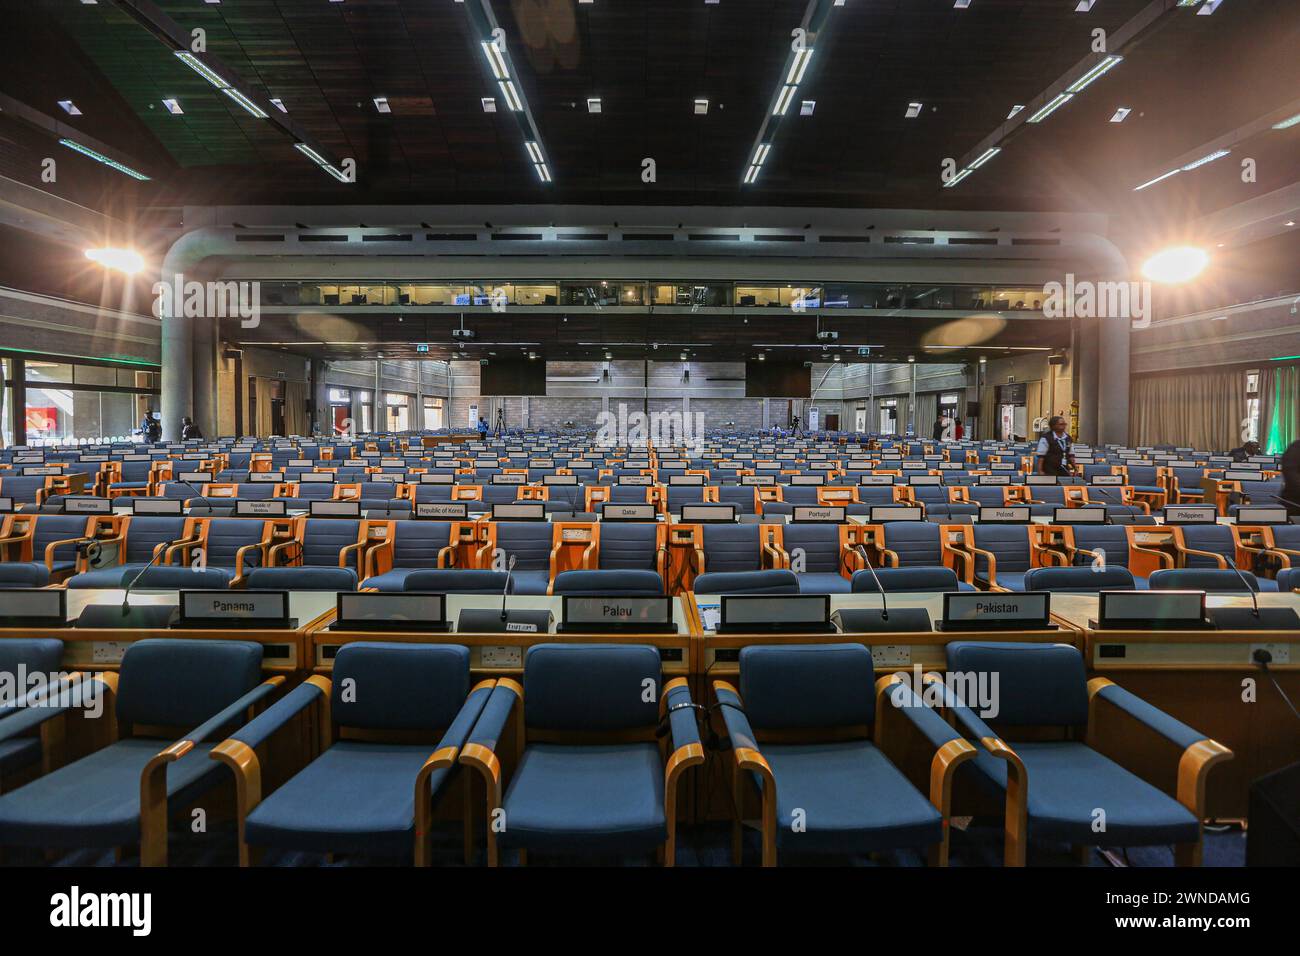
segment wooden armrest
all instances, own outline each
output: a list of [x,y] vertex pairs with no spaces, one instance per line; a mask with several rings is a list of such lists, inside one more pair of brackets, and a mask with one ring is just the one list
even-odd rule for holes
[[46,546],[44,554],[44,561],[48,569],[52,571],[52,567],[54,560],[54,553],[58,548],[77,544],[86,540],[86,536],[81,536],[76,538],[59,540],[51,543]]
[[1205,801],[1206,779],[1210,770],[1218,764],[1233,759],[1233,752],[1213,739],[1205,739],[1191,745],[1183,753],[1178,764],[1177,800],[1200,821],[1205,818]]
[[1227,569],[1229,566],[1227,561],[1223,556],[1216,553],[1184,548],[1179,548],[1179,554],[1185,558],[1188,555],[1195,555],[1203,557],[1212,558],[1217,561],[1220,569]]
[[348,553],[355,551],[359,553],[365,546],[367,542],[355,542],[340,549],[339,556],[339,567],[343,568],[347,568],[347,557]]

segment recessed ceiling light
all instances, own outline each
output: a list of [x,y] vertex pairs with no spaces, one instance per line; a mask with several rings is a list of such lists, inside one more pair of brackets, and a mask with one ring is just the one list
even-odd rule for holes
[[391,109],[387,97],[381,97],[375,97],[373,101],[374,105],[378,112],[386,114],[391,113]]
[[1181,167],[1182,171],[1191,171],[1230,154],[1231,150],[1227,149],[1220,149],[1187,164]]
[[591,97],[587,99],[587,108],[589,113],[600,113],[602,110],[602,100],[598,97]]
[[1122,123],[1127,117],[1131,113],[1131,109],[1126,107],[1119,107],[1109,121],[1112,123]]
[[273,98],[269,101],[280,111],[287,114],[287,109],[281,98]]
[[694,113],[697,115],[703,115],[708,113],[709,107],[709,100],[698,98],[694,100]]
[[1025,108],[1024,105],[1017,104],[1013,106],[1006,119],[1011,119]]
[[162,103],[169,113],[176,115],[182,115],[183,111],[177,99],[171,98],[162,99]]
[[918,117],[922,109],[923,104],[918,102],[911,102],[908,106],[905,115],[906,118],[914,118]]
[[496,113],[496,102],[494,97],[483,97],[481,100],[483,111],[487,113]]
[[1083,13],[1090,12],[1095,4],[1096,0],[1079,0],[1074,12],[1081,12]]
[[955,0],[954,9],[964,9],[968,8],[971,4],[972,0]]
[[70,100],[62,100],[57,103],[67,114],[74,116],[78,116],[82,115],[82,111]]
[[805,116],[813,115],[816,104],[816,100],[803,100],[801,104],[800,115]]
[[1293,220],[1289,220],[1283,224],[1287,227],[1294,227],[1297,223]]

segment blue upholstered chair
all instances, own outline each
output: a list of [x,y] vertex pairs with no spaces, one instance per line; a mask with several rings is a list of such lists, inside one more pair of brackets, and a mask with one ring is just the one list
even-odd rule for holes
[[699,535],[696,540],[701,543],[695,552],[696,572],[717,572],[757,571],[763,569],[763,546],[760,533],[762,525],[751,525],[707,524],[699,526]]
[[476,565],[482,569],[492,568],[494,550],[499,549],[507,560],[513,556],[516,561],[513,576],[515,593],[523,595],[544,595],[548,593],[554,565],[553,525],[548,522],[521,522],[499,521],[489,523],[487,529],[487,542],[476,554]]
[[[237,778],[240,866],[254,862],[256,850],[267,846],[301,851],[399,856],[413,853],[416,865],[429,865],[434,807],[444,801],[458,773],[457,759],[496,682],[488,679],[471,688],[469,649],[464,646],[365,642],[347,644],[337,652],[331,677],[313,676],[213,749],[212,757],[229,766]],[[262,759],[257,751],[295,717],[315,707],[321,731],[320,750],[305,767],[269,794],[261,794]],[[467,789],[463,825],[466,863],[472,854],[472,832]]]
[[735,505],[739,514],[755,514],[757,509],[756,489],[752,486],[746,485],[725,485],[717,489],[719,503]]
[[1220,524],[1172,526],[1171,530],[1178,553],[1178,565],[1182,568],[1226,568],[1237,565],[1238,549],[1238,539],[1234,527]]
[[[244,574],[251,569],[265,565],[270,532],[266,521],[244,518],[213,518],[207,520],[201,547],[204,555],[203,566],[209,569],[220,569],[232,585],[242,584]],[[183,556],[192,556],[193,551],[187,546],[178,549]],[[191,559],[181,563],[192,563]]]
[[0,589],[40,588],[46,585],[49,579],[48,570],[44,565],[33,562],[5,562],[0,564]]
[[1121,566],[1108,566],[1096,569],[1090,567],[1043,567],[1031,569],[1024,577],[1024,590],[1029,591],[1047,591],[1055,593],[1094,593],[1104,589],[1115,589],[1132,590],[1136,588],[1135,579],[1128,569]]
[[[979,586],[996,591],[1026,591],[1024,576],[1033,566],[1035,547],[1031,525],[975,524],[963,530],[966,537],[968,551],[961,552],[966,562],[966,578]],[[1044,551],[1044,556],[1064,560],[1054,552]]]
[[409,591],[473,594],[494,594],[513,593],[513,578],[505,572],[471,569],[443,568],[428,570],[412,570],[404,578],[403,589]]
[[42,503],[46,495],[48,481],[46,477],[16,475],[0,475],[0,495],[12,498],[15,506],[22,505],[36,505]]
[[[279,676],[261,683],[262,646],[254,642],[170,639],[139,640],[125,652],[119,673],[98,673],[81,678],[90,700],[115,711],[117,739],[103,748],[0,797],[0,846],[109,848],[140,844],[142,866],[167,864],[167,819],[221,782],[224,771],[209,759],[210,744],[247,720],[252,707],[267,698],[284,679]],[[0,723],[0,741],[11,739],[84,703],[70,699],[70,706],[31,708]]]
[[[956,573],[948,567],[929,567],[877,568],[874,577],[869,569],[855,571],[850,583],[852,593],[878,593],[877,576],[886,592],[938,593],[962,590],[963,582],[959,582]],[[965,589],[970,590],[972,586],[966,585]]]
[[169,590],[192,589],[219,590],[230,587],[230,577],[225,569],[169,565],[163,564],[150,567],[137,567],[124,572],[115,567],[76,575],[68,580],[67,587],[71,589],[93,588],[97,589],[130,587],[134,590]]
[[[1082,653],[1071,645],[956,641],[947,646],[947,673],[963,676],[965,685],[990,688],[990,706],[978,712],[950,688],[941,692],[955,727],[978,746],[978,755],[959,773],[1005,803],[1005,864],[1024,865],[1029,840],[1050,840],[1082,847],[1174,844],[1179,864],[1199,864],[1207,772],[1232,756],[1229,750],[1104,678],[1087,679]],[[1113,746],[1129,749],[1135,733],[1162,738],[1159,754],[1142,761],[1141,768],[1155,780],[1177,782],[1172,796],[1107,756]]]
[[770,569],[758,571],[724,572],[710,572],[697,575],[691,589],[697,594],[799,594],[799,578],[789,569]]
[[1279,581],[1271,579],[1260,579],[1250,572],[1228,569],[1197,568],[1193,569],[1166,569],[1153,572],[1148,582],[1152,590],[1198,590],[1220,594],[1245,594],[1251,592],[1276,592],[1279,588]]
[[[120,563],[113,566],[84,571],[71,577],[66,585],[70,588],[92,588],[96,589],[119,588],[159,557],[159,550],[182,537],[186,522],[185,517],[147,516],[125,516],[123,532],[118,538],[103,541],[102,545],[117,544]],[[219,587],[227,586],[223,582]]]
[[1293,567],[1284,569],[1278,573],[1276,580],[1279,591],[1289,591],[1300,590],[1300,568],[1296,567]]
[[663,580],[655,571],[633,570],[572,570],[559,573],[551,584],[550,593],[554,595],[609,596],[660,596],[664,595]]
[[[536,644],[525,656],[523,686],[506,678],[499,681],[459,760],[482,774],[487,786],[488,819],[505,823],[500,833],[488,826],[488,863],[498,865],[500,848],[518,849],[523,863],[529,850],[571,853],[631,853],[661,850],[665,867],[674,865],[678,782],[686,769],[703,763],[703,748],[686,678],[675,678],[662,684],[660,654],[653,646],[601,644]],[[498,744],[513,712],[518,757],[507,789],[503,779]],[[669,734],[657,734],[656,728],[670,730],[672,752],[665,749]]]
[[609,570],[647,570],[664,577],[667,569],[666,528],[658,523],[642,522],[596,524],[592,526],[594,541],[584,552],[582,560],[584,569]]
[[15,557],[5,563],[12,566],[25,565],[29,569],[25,574],[35,579],[35,586],[43,586],[60,581],[76,570],[77,544],[86,538],[93,520],[84,515],[43,515],[15,515],[6,520],[9,532],[0,542]]
[[[1122,567],[1131,571],[1132,561],[1129,530],[1123,525],[1073,525],[1062,527],[1061,536],[1065,554],[1071,565],[1079,567],[1090,566],[1100,558],[1107,568]],[[1134,587],[1145,590],[1149,585],[1146,576],[1133,575]],[[1150,551],[1149,555],[1160,561],[1169,562],[1170,558],[1162,552]]]
[[382,591],[400,591],[406,589],[405,580],[412,572],[450,567],[454,562],[455,555],[453,542],[458,526],[452,522],[412,520],[391,522],[387,524],[382,543],[371,548],[366,557],[366,577],[361,586]]
[[[58,764],[62,754],[47,752],[34,728],[12,735],[6,735],[6,721],[22,715],[26,705],[44,700],[51,689],[47,686],[40,686],[29,692],[23,686],[23,696],[0,707],[0,793],[12,788],[7,779],[38,764],[43,764],[45,773]],[[28,674],[52,675],[59,672],[63,653],[63,642],[55,639],[8,639],[0,642],[0,674],[12,675],[15,680],[21,668]]]
[[791,524],[779,529],[784,559],[799,577],[801,593],[849,593],[850,581],[843,571],[856,567],[860,560],[857,555],[847,550],[843,541],[840,524]]
[[355,571],[349,568],[309,566],[255,568],[244,577],[244,589],[253,590],[323,591],[327,592],[354,591],[357,586]]
[[[923,706],[913,690],[895,676],[876,681],[870,649],[857,643],[795,646],[748,645],[740,652],[740,692],[723,680],[712,683],[733,753],[732,784],[737,817],[733,823],[732,862],[741,863],[741,820],[748,795],[761,799],[763,866],[776,866],[778,851],[849,855],[905,847],[929,847],[931,863],[946,865],[949,806],[953,773],[977,751],[934,711]],[[874,741],[879,740],[897,757],[925,756],[921,785],[929,790],[929,800]]]
[[880,526],[882,530],[881,549],[886,563],[893,567],[944,567],[945,546],[941,526],[927,522],[889,522]]

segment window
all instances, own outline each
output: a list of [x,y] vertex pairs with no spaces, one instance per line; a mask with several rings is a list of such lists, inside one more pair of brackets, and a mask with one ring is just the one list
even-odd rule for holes
[[385,425],[386,430],[392,432],[401,432],[410,430],[409,404],[411,399],[408,395],[399,393],[385,393],[386,414]]
[[427,430],[435,430],[445,428],[445,408],[444,399],[439,397],[425,397],[424,402],[424,411],[423,428]]
[[1261,428],[1261,401],[1259,391],[1260,374],[1258,370],[1251,370],[1246,373],[1246,417],[1242,424],[1242,442],[1252,441],[1258,442]]
[[[111,440],[129,440],[146,412],[158,408],[158,377],[156,372],[97,362],[82,363],[28,358],[5,360],[4,424],[3,433],[5,444],[15,441],[15,425],[21,423],[27,444]],[[12,407],[12,377],[21,373],[26,385],[26,402],[22,410]]]

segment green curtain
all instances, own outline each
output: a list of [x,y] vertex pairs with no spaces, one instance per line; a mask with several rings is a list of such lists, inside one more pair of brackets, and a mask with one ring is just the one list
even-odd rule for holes
[[1260,386],[1261,406],[1260,436],[1264,451],[1269,454],[1280,454],[1292,443],[1300,438],[1300,366],[1282,366],[1262,370]]

